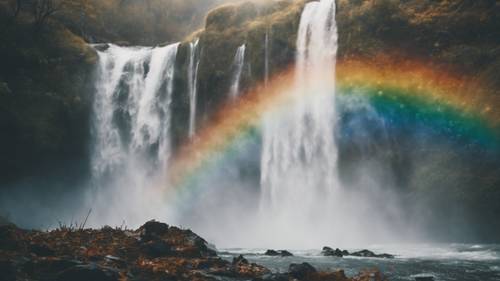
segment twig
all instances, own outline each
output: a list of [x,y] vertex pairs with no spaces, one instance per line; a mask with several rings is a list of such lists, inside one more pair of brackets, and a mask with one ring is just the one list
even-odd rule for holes
[[89,211],[83,223],[80,227],[80,230],[83,230],[88,219],[88,218],[90,215],[92,211],[92,207],[90,210],[89,208]]

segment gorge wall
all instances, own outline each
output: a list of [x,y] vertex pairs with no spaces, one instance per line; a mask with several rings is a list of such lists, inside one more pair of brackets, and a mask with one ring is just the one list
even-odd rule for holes
[[[86,43],[159,44],[177,41],[185,35],[150,30],[142,39],[137,33],[126,34],[126,23],[120,29],[103,31],[91,22],[83,33],[70,17],[53,18],[37,36],[25,36],[32,33],[29,20],[21,19],[14,23],[9,22],[6,1],[2,1],[2,38],[9,38],[0,45],[2,60],[0,71],[0,127],[4,136],[0,142],[2,153],[8,161],[2,161],[0,187],[5,193],[18,189],[20,185],[52,193],[75,189],[89,178],[91,133],[89,120],[93,98],[97,53]],[[500,70],[500,37],[499,4],[492,1],[368,1],[352,1],[342,0],[337,2],[337,20],[339,33],[338,60],[344,62],[361,60],[380,68],[389,67],[395,62],[418,61],[437,71],[452,72],[459,76],[475,79],[488,91],[488,104],[494,108],[500,105],[500,85],[496,75]],[[173,82],[171,135],[174,149],[189,141],[193,133],[204,127],[227,99],[234,72],[233,62],[238,48],[245,44],[244,62],[239,85],[242,93],[261,84],[265,80],[291,67],[296,56],[297,32],[302,11],[308,0],[295,0],[224,5],[207,13],[204,28],[189,35],[179,45],[175,63],[175,74]],[[500,198],[499,162],[486,151],[483,156],[475,150],[458,155],[436,144],[434,158],[420,159],[411,132],[398,130],[397,141],[379,141],[376,147],[367,147],[345,142],[339,144],[339,168],[344,181],[356,183],[360,174],[350,172],[362,163],[383,163],[391,178],[387,185],[403,193],[406,202],[422,214],[422,221],[446,237],[449,226],[456,228],[457,239],[464,239],[470,235],[486,240],[494,240],[500,230],[499,222],[495,218],[500,212],[497,202]],[[196,99],[192,98],[193,87],[189,72],[196,65]],[[431,169],[440,170],[446,177],[427,178]],[[471,222],[479,227],[471,233],[463,232]],[[251,167],[247,172],[253,182],[257,177]],[[192,62],[193,43],[198,40],[196,52]],[[48,196],[42,204],[49,205],[54,198]],[[368,139],[375,140],[377,134],[367,134]],[[193,100],[197,113],[193,119]],[[498,118],[494,124],[498,134]],[[426,203],[412,205],[416,201]],[[427,206],[432,212],[424,212]]]

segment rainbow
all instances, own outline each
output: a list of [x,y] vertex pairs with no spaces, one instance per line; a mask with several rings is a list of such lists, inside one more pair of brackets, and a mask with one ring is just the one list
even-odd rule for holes
[[[420,117],[415,121],[424,125],[464,139],[489,149],[498,149],[500,142],[499,132],[500,112],[494,110],[494,105],[500,105],[500,95],[495,95],[492,90],[482,86],[481,81],[472,78],[468,78],[442,66],[411,59],[395,59],[384,56],[380,56],[370,59],[347,58],[337,62],[337,92],[342,95],[363,94],[377,110],[404,119],[404,115]],[[214,117],[198,134],[196,139],[183,145],[174,158],[169,173],[174,183],[174,189],[190,185],[190,181],[209,167],[215,165],[222,155],[234,152],[237,143],[259,134],[259,124],[264,113],[283,111],[293,100],[290,95],[294,79],[294,69],[291,68],[273,78],[266,88],[259,86],[248,92],[238,100],[223,105]]]

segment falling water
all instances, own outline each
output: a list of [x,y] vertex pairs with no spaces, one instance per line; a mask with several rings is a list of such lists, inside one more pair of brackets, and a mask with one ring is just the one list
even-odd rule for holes
[[265,86],[269,85],[268,84],[269,78],[269,32],[270,31],[266,30],[265,39],[265,44],[264,48],[265,52],[265,57],[264,74]]
[[265,231],[282,240],[278,243],[293,245],[303,245],[307,241],[318,243],[331,240],[332,210],[336,193],[340,188],[337,173],[337,149],[334,138],[336,123],[335,100],[335,85],[334,81],[337,47],[337,30],[335,18],[335,0],[323,0],[307,4],[301,18],[297,41],[296,74],[296,89],[294,93],[295,103],[279,114],[270,114],[265,117],[263,123],[263,149],[261,161],[261,185],[262,191],[261,210],[266,222]]
[[120,224],[123,218],[127,218],[128,224],[148,219],[148,208],[154,208],[148,201],[147,188],[153,184],[153,180],[161,177],[170,156],[170,129],[171,111],[170,107],[173,88],[174,67],[178,44],[155,48],[110,46],[107,50],[98,52],[99,56],[100,78],[97,82],[94,106],[94,141],[92,161],[92,172],[94,187],[92,197],[93,208],[104,208],[98,211],[104,216],[97,218],[98,223]]
[[245,56],[246,45],[244,44],[238,48],[234,58],[233,67],[233,74],[231,82],[230,91],[230,98],[237,98],[240,93],[240,84],[242,71],[243,71]]
[[189,63],[188,70],[188,90],[190,107],[189,122],[189,137],[192,138],[195,133],[196,120],[197,96],[197,80],[199,64],[200,61],[197,53],[199,42],[199,38],[194,42],[190,43]]

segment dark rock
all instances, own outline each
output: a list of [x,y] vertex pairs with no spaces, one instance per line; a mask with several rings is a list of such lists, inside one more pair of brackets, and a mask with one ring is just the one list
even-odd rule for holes
[[142,245],[142,249],[146,255],[153,257],[161,257],[168,256],[174,254],[174,251],[173,251],[171,246],[166,242],[162,240],[151,240],[153,241],[149,241]]
[[364,249],[366,250],[363,250],[351,253],[351,256],[366,257],[374,257],[377,255],[373,252],[371,251]]
[[74,260],[64,259],[59,259],[55,258],[57,259],[49,259],[39,260],[38,265],[54,272],[60,272],[74,266],[78,266],[83,264],[82,263],[78,261]]
[[100,266],[93,264],[87,265],[80,265],[72,267],[58,274],[57,279],[59,281],[90,281],[88,280],[97,281],[118,281],[120,276],[118,271],[114,269]]
[[245,264],[249,264],[248,260],[244,258],[244,256],[243,255],[239,255],[238,257],[233,258],[232,264],[234,265]]
[[275,251],[277,250],[268,249],[264,254],[264,255],[269,256],[280,256],[282,257],[293,256],[293,254],[286,250],[281,250]]
[[290,264],[289,269],[289,275],[300,280],[301,280],[312,274],[316,273],[317,271],[313,266],[308,263],[303,262],[305,263],[299,264],[293,264],[295,263]]
[[7,225],[0,226],[0,250],[17,250],[21,248],[22,246],[22,242],[20,241],[21,231],[15,225],[11,224],[7,224]]
[[377,255],[377,257],[382,258],[386,258],[391,259],[395,258],[395,256],[390,254],[384,253],[382,254]]
[[38,256],[43,257],[54,256],[55,252],[55,251],[51,249],[48,245],[44,244],[39,244],[34,243],[30,244],[30,251]]
[[0,280],[5,281],[15,281],[16,279],[16,271],[15,267],[11,261],[4,260],[0,260]]
[[365,250],[358,251],[350,254],[352,256],[363,257],[382,258],[394,258],[394,256],[389,254],[383,253],[385,254],[376,254],[373,252],[365,249]]
[[93,45],[93,48],[97,50],[98,51],[107,51],[105,50],[109,49],[110,45],[106,43],[102,43],[104,44],[97,44]]
[[159,222],[153,220],[146,223],[138,229],[142,231],[142,233],[141,237],[144,239],[152,239],[152,237],[157,237],[163,235],[167,233],[169,229],[169,227],[167,224]]
[[292,256],[294,255],[290,252],[286,250],[280,250],[279,252],[282,257],[291,256]]
[[334,251],[332,248],[324,246],[322,250],[322,254],[325,256],[329,256],[342,257],[349,254],[346,250],[341,250],[338,248],[337,247]]
[[269,256],[279,256],[279,253],[278,252],[274,250],[268,249],[264,254],[264,255]]

